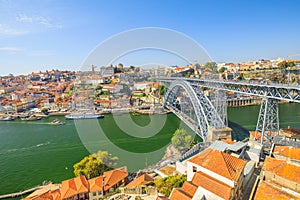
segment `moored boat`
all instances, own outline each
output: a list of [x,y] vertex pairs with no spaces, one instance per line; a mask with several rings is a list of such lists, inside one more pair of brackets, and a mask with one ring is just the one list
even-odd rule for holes
[[57,119],[55,119],[51,122],[49,123],[52,125],[63,125],[66,123]]
[[91,113],[79,113],[77,114],[73,114],[67,115],[65,116],[67,120],[85,119],[95,119],[104,118],[104,115],[95,114]]
[[1,118],[1,121],[13,121],[15,119],[13,117],[7,116],[9,117],[5,117]]

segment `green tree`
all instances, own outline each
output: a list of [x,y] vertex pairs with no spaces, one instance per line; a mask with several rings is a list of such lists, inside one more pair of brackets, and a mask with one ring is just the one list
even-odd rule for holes
[[173,188],[177,188],[182,187],[183,183],[187,180],[186,177],[187,176],[179,175],[174,175],[176,176],[171,176],[164,178],[158,178],[154,180],[154,182],[159,192],[166,196],[169,196]]
[[225,67],[222,67],[219,69],[219,73],[223,73],[226,69]]
[[46,114],[48,112],[48,108],[42,108],[41,111],[42,113]]
[[135,66],[130,66],[130,70],[133,71],[135,70]]
[[174,134],[172,138],[171,139],[172,145],[176,148],[178,149],[189,148],[191,144],[193,141],[193,140],[192,136],[187,134],[186,131],[187,130],[181,129],[177,129]]
[[94,89],[97,90],[102,90],[103,88],[103,86],[99,84],[100,85],[96,85],[98,86]]
[[292,68],[292,67],[296,66],[294,62],[292,61],[283,61],[279,63],[278,62],[278,67],[282,69]]
[[75,176],[78,176],[83,175],[88,179],[96,177],[101,175],[106,171],[111,170],[113,166],[115,166],[118,161],[118,157],[114,157],[106,151],[100,151],[98,152],[85,157],[79,162],[74,165],[74,172]]
[[216,62],[207,62],[206,64],[205,62],[204,68],[208,68],[212,70],[213,73],[217,73],[217,66]]
[[166,89],[165,85],[158,85],[159,91],[159,93],[162,97],[165,93]]

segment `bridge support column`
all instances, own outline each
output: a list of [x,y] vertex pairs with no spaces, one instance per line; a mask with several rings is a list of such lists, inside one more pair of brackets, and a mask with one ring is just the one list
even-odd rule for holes
[[208,129],[207,137],[206,138],[206,142],[210,142],[220,139],[230,139],[231,141],[232,137],[231,135],[232,129],[228,127],[221,128],[218,128],[218,129],[211,126],[209,126]]
[[278,101],[279,100],[267,98],[263,98],[258,119],[256,129],[256,133],[254,134],[261,134],[261,143],[263,143],[265,138],[271,140],[274,134],[277,134],[279,130]]

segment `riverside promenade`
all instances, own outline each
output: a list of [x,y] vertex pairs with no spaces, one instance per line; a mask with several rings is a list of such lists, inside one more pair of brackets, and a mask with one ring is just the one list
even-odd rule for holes
[[35,187],[22,191],[14,193],[2,195],[0,195],[0,199],[12,198],[21,196],[25,194],[29,193],[41,188],[43,186],[35,186]]

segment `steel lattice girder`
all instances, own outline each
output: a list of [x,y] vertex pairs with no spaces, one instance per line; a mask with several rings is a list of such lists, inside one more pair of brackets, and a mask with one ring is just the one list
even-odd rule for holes
[[270,98],[279,100],[283,100],[300,103],[300,87],[283,85],[274,85],[254,84],[242,82],[234,82],[219,80],[196,79],[194,78],[171,78],[167,77],[165,78],[158,78],[157,80],[165,82],[171,82],[176,80],[180,80],[187,81],[191,83],[191,85],[202,86],[207,88],[223,90],[235,92],[243,94]]
[[[192,87],[188,82],[180,80],[181,81],[175,81],[169,86],[167,91],[165,95],[165,107],[169,107],[168,102],[167,104],[168,101],[176,112],[176,107],[175,110],[173,104],[176,99],[177,91],[178,93],[179,88],[183,88],[188,94],[191,100],[197,120],[198,126],[199,126],[201,131],[200,136],[201,137],[205,140],[207,135],[209,125],[213,126],[214,124],[218,124],[221,126],[219,127],[224,127],[224,123],[222,121],[220,117],[215,117],[219,115],[218,114],[212,104],[202,91]],[[189,124],[188,120],[183,120],[187,125],[191,126],[191,124]],[[182,119],[184,119],[184,116],[178,116]],[[217,120],[218,122],[216,123],[213,122]],[[175,112],[176,115],[180,115],[179,114]],[[198,130],[196,134],[199,134]]]
[[217,110],[210,100],[209,100],[207,96],[205,96],[204,92],[198,87],[193,86],[193,89],[196,91],[198,98],[199,99],[204,112],[207,117],[209,125],[217,129],[219,128],[223,128],[225,127],[225,123],[224,122],[217,111]]
[[[257,123],[256,129],[256,133],[261,132],[262,136],[261,137],[261,143],[263,143],[265,137],[270,140],[271,140],[272,136],[272,133],[278,133],[279,129],[279,119],[278,104],[278,100],[274,99],[267,98],[263,98]],[[266,134],[267,131],[271,132],[270,133],[270,135]]]

